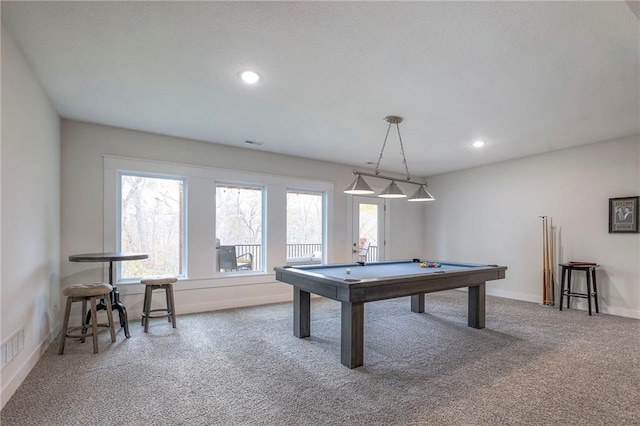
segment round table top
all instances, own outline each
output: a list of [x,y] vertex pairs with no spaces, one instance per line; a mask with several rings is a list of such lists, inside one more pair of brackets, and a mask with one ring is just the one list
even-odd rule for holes
[[149,257],[148,253],[122,252],[111,252],[109,253],[93,253],[70,255],[69,257],[69,261],[76,262],[106,262],[130,260],[135,260],[146,259]]

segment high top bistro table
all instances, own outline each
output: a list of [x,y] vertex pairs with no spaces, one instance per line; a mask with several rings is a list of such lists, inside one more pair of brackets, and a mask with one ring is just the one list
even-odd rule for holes
[[[113,262],[120,261],[148,259],[148,253],[118,252],[111,252],[109,253],[96,253],[78,254],[69,256],[69,261],[76,262],[109,262],[109,282],[113,287],[110,297],[113,310],[117,309],[119,314],[120,324],[124,330],[126,338],[130,337],[128,325],[127,313],[124,304],[120,301],[119,292],[115,286]],[[97,305],[97,310],[106,310],[104,299]],[[92,312],[88,312],[86,322],[88,324]]]

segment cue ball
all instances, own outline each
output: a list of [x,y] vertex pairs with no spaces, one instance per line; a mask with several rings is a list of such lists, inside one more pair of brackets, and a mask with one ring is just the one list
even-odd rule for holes
[[347,268],[346,271],[347,274],[350,274],[351,273],[351,269],[349,268]]

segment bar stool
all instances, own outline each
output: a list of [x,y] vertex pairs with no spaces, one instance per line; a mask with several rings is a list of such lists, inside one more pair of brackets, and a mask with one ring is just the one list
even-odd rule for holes
[[[68,338],[80,338],[80,341],[84,343],[86,337],[93,336],[93,352],[98,354],[98,327],[108,327],[110,330],[112,343],[116,341],[111,304],[108,299],[113,288],[110,284],[102,283],[85,284],[74,285],[67,287],[63,290],[63,294],[67,297],[66,307],[58,354],[63,354],[66,340]],[[81,320],[83,325],[76,327],[68,328],[71,308],[73,302],[82,302],[82,315]],[[108,320],[108,324],[97,324],[97,299],[107,299],[106,308]],[[87,314],[87,302],[91,303],[91,324],[84,322]],[[80,329],[82,333],[72,333]],[[86,331],[91,326],[91,333]]]
[[[148,332],[149,318],[167,317],[168,321],[172,323],[173,328],[176,328],[175,311],[173,292],[173,285],[177,280],[177,278],[173,276],[158,276],[154,277],[146,277],[141,280],[141,283],[146,286],[144,300],[141,325],[145,326],[143,331]],[[166,297],[166,308],[151,309],[151,303],[153,290],[164,289]],[[151,316],[152,312],[165,312],[167,314]]]
[[[562,311],[562,304],[565,294],[567,299],[566,308],[570,309],[570,297],[575,297],[586,298],[588,301],[588,309],[589,315],[592,315],[592,303],[591,298],[593,297],[595,305],[595,309],[596,313],[599,313],[597,294],[596,275],[595,271],[598,265],[594,263],[570,263],[564,264],[559,264],[562,268],[562,273],[560,299],[560,311]],[[571,285],[572,271],[584,271],[586,274],[586,282],[587,288],[586,293],[571,292]],[[565,276],[566,278],[566,289],[565,286]]]

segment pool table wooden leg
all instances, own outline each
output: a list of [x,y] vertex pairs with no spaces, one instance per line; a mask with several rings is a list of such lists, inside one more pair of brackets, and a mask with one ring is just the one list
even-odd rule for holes
[[363,365],[363,344],[364,322],[364,302],[341,302],[341,363],[351,369],[359,367]]
[[468,288],[468,326],[474,328],[481,329],[485,327],[485,282]]
[[415,313],[424,313],[425,309],[425,295],[426,294],[422,293],[420,294],[411,296],[411,311]]
[[310,337],[310,293],[302,290],[294,286],[293,308],[294,316],[293,314],[294,328],[294,336],[301,338]]

